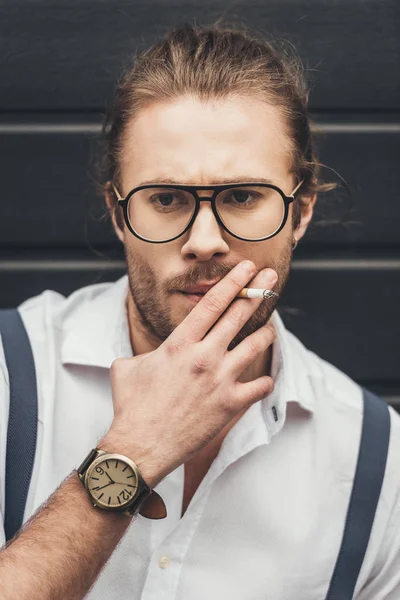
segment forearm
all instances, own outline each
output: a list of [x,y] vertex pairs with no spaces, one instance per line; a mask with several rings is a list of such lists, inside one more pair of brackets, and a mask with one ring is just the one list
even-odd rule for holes
[[76,473],[72,473],[30,520],[12,543],[0,552],[0,564],[1,600],[77,600],[83,598],[94,582],[118,543],[124,534],[132,519],[120,513],[105,512],[94,507],[90,502],[87,494]]

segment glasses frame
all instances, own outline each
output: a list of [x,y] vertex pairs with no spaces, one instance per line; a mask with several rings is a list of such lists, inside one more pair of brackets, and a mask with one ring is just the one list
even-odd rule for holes
[[[146,242],[159,244],[174,241],[186,233],[192,226],[198,214],[200,207],[200,202],[206,201],[211,203],[212,210],[215,217],[220,226],[228,233],[235,238],[243,241],[252,242],[257,242],[264,241],[273,237],[279,233],[284,227],[287,221],[290,205],[295,199],[297,193],[304,180],[303,178],[297,185],[291,193],[287,195],[277,186],[272,184],[253,182],[246,182],[231,184],[205,185],[190,185],[178,184],[174,185],[168,184],[148,184],[139,186],[132,189],[123,199],[112,181],[111,184],[116,195],[118,204],[122,207],[124,216],[125,223],[132,234],[139,239]],[[244,186],[252,186],[269,188],[278,192],[283,199],[285,210],[283,219],[279,228],[272,234],[263,238],[252,239],[244,238],[233,233],[226,227],[218,213],[216,206],[216,197],[222,191],[230,189],[240,188]],[[195,200],[196,204],[194,212],[190,221],[183,231],[178,235],[166,240],[159,241],[147,239],[136,232],[130,223],[128,210],[129,206],[129,202],[133,194],[141,190],[150,188],[167,189],[176,189],[185,191],[191,193]],[[197,195],[197,190],[211,190],[213,195],[205,197]]]

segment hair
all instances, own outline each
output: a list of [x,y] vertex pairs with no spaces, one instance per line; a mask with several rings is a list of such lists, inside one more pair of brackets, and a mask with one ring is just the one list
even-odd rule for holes
[[278,108],[286,124],[292,151],[292,169],[298,182],[304,180],[294,203],[293,218],[293,228],[297,227],[300,219],[302,203],[318,192],[332,190],[337,184],[322,182],[319,178],[320,165],[315,149],[308,107],[309,92],[304,67],[294,47],[286,41],[268,41],[250,30],[216,24],[208,27],[185,24],[167,33],[165,38],[135,57],[122,72],[116,85],[114,101],[108,106],[102,128],[101,153],[97,167],[98,173],[97,181],[100,193],[112,193],[115,200],[114,209],[118,224],[123,225],[122,213],[110,188],[110,180],[120,186],[120,165],[127,125],[143,107],[152,102],[173,100],[188,95],[196,97],[202,101],[223,99],[233,95],[257,97]]

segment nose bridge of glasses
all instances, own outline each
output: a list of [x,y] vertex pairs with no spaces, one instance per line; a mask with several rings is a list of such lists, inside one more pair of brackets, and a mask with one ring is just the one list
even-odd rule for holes
[[203,201],[210,201],[210,203],[215,196],[216,196],[217,192],[217,190],[211,188],[209,189],[204,189],[202,188],[193,190],[195,196],[200,202]]
[[[209,227],[210,223],[207,218],[208,211],[212,216],[212,220],[216,220],[215,221],[218,227],[220,227],[219,219],[216,212],[216,207],[214,202],[217,195],[218,195],[219,189],[211,188],[202,188],[198,189],[192,189],[192,194],[198,202],[198,210],[196,211],[196,215],[192,226],[198,227],[200,222],[207,227]],[[203,202],[209,203],[209,206],[203,204],[203,208],[202,205]],[[206,216],[206,220],[204,221],[202,216]]]

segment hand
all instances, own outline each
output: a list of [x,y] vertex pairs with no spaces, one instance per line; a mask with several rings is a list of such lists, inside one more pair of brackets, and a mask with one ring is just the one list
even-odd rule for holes
[[265,325],[247,337],[230,352],[226,349],[262,301],[258,299],[235,299],[242,287],[272,288],[278,276],[272,269],[262,271],[248,284],[255,271],[254,263],[243,261],[234,267],[229,274],[211,288],[165,341],[154,351],[137,357],[113,361],[110,372],[115,419],[100,448],[128,455],[138,466],[144,478],[151,487],[198,452],[209,442],[239,413],[272,391],[274,382],[267,375],[243,384],[237,380],[244,370],[271,345],[275,337],[272,327]]

